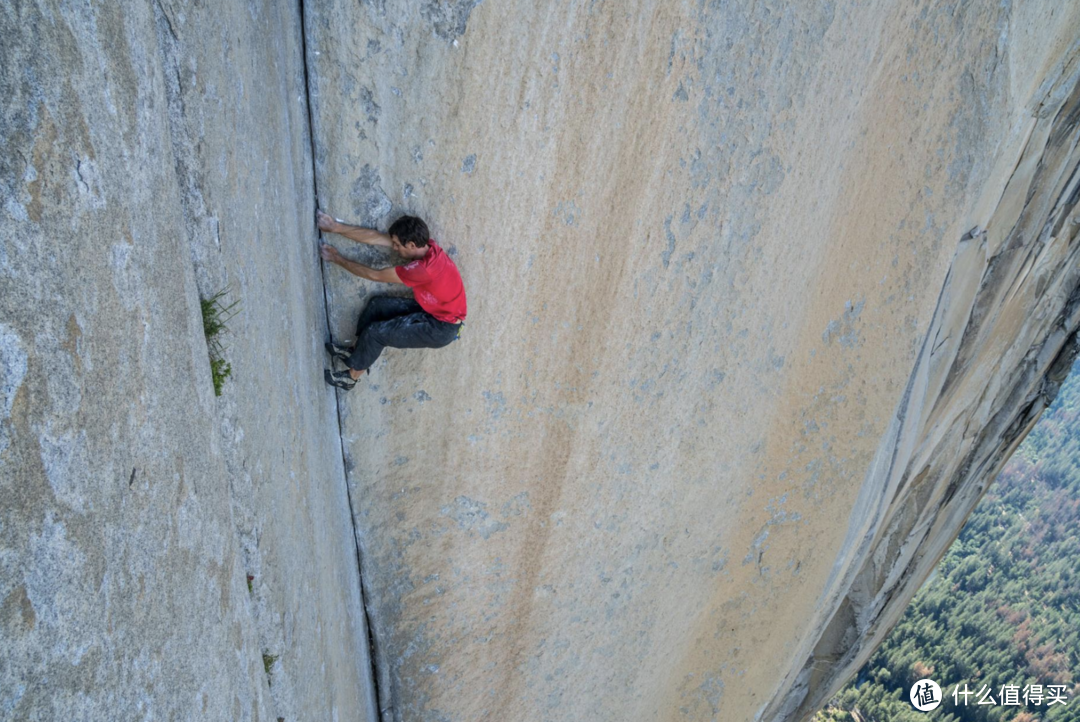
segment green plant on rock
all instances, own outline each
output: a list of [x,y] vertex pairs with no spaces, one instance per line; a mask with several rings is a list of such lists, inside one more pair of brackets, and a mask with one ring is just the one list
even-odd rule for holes
[[222,359],[211,359],[211,370],[214,389],[217,396],[221,396],[223,383],[231,374],[231,365]]
[[223,299],[229,291],[227,287],[200,301],[204,332],[210,357],[210,366],[215,395],[220,396],[225,380],[231,376],[232,367],[224,358],[224,348],[221,338],[228,331],[227,323],[237,312],[238,300],[226,305]]
[[278,658],[278,655],[271,655],[264,652],[262,656],[264,664],[264,670],[268,680],[268,684],[272,684],[272,680],[271,671]]

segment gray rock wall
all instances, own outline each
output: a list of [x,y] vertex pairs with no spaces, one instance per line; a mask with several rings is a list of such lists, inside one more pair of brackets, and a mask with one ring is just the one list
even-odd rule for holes
[[[272,3],[5,3],[0,10],[0,206],[0,640],[0,719],[195,719],[216,720],[375,719],[363,612],[334,401],[321,379],[326,318],[312,222],[314,197],[298,6]],[[233,373],[220,398],[214,397],[198,301],[227,285],[240,305],[225,341]],[[263,656],[278,658],[267,676]]]
[[[116,6],[39,2],[0,7],[0,373],[0,719],[676,720],[803,719],[869,656],[948,544],[995,472],[1054,394],[1080,325],[1077,146],[1080,8],[1054,2],[609,3],[371,2],[186,4],[157,1]],[[380,228],[403,210],[422,214],[463,271],[471,309],[462,339],[441,351],[387,351],[357,390],[336,399],[321,381],[327,328],[346,341],[361,307],[380,288],[318,264],[312,219],[316,194],[325,209]],[[226,286],[240,305],[225,343],[234,375],[214,397],[198,301]],[[349,255],[379,265],[389,256],[340,242]]]
[[[1043,379],[1075,329],[1076,247],[1071,189],[1076,133],[1069,97],[1076,86],[1078,9],[1055,2],[582,3],[384,1],[309,6],[306,21],[320,201],[336,215],[382,227],[404,210],[423,215],[462,269],[471,309],[462,340],[441,351],[391,351],[378,361],[366,386],[342,398],[343,428],[374,634],[383,717],[398,720],[799,719],[848,676],[885,631],[955,533],[1004,454],[1046,397]],[[346,341],[367,296],[383,290],[333,268],[328,272],[333,330]],[[353,257],[377,263],[386,256],[342,242]]]

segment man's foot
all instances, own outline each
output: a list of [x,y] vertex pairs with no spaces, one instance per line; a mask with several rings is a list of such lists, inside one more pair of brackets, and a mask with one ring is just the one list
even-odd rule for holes
[[351,377],[349,370],[335,372],[329,369],[324,369],[324,380],[330,385],[348,391],[356,385],[357,381]]
[[331,342],[327,342],[323,345],[331,357],[343,361],[348,361],[352,353],[352,350],[346,347],[340,346]]

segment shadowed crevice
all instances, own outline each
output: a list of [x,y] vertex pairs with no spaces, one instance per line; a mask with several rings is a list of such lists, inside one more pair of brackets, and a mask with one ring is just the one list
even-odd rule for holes
[[[348,481],[349,466],[342,433],[342,413],[340,392],[334,391],[336,425],[341,457],[341,466],[349,508],[349,518],[352,525],[353,537],[360,588],[360,597],[364,615],[368,656],[371,667],[369,672],[372,686],[371,698],[376,700],[378,706],[376,713],[379,720],[391,718],[392,702],[383,699],[384,692],[379,685],[379,668],[385,666],[382,660],[382,654],[372,623],[368,602],[371,597],[364,583],[365,578],[362,553],[353,510],[355,509]],[[310,145],[312,189],[316,209],[321,207],[319,200],[314,118],[311,96],[311,88],[307,42],[307,26],[304,0],[299,0],[298,4],[300,16],[300,44],[303,66],[304,99],[308,122],[307,133]],[[327,333],[330,334],[329,293],[326,277],[325,263],[319,258],[323,295],[323,304]],[[322,231],[317,229],[317,239],[322,242]]]

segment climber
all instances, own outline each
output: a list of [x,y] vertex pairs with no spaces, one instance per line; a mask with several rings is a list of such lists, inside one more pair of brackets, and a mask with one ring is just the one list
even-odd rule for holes
[[325,232],[338,234],[357,242],[390,248],[405,260],[405,264],[377,270],[344,258],[334,246],[320,243],[321,257],[360,277],[377,282],[403,284],[413,288],[415,298],[387,295],[372,296],[358,319],[355,344],[350,348],[327,342],[325,346],[332,358],[343,361],[349,367],[341,372],[326,368],[323,376],[328,384],[347,391],[352,389],[361,375],[369,369],[385,347],[402,348],[442,348],[458,338],[466,315],[466,300],[462,279],[454,262],[433,239],[425,222],[416,216],[402,216],[384,233],[340,222],[320,210],[316,217],[318,228]]

